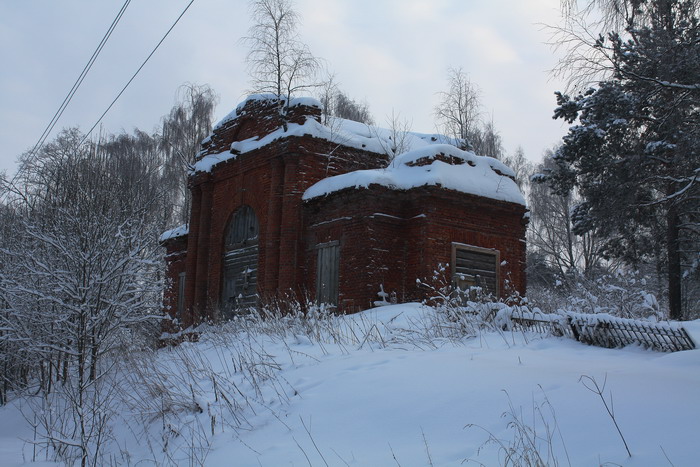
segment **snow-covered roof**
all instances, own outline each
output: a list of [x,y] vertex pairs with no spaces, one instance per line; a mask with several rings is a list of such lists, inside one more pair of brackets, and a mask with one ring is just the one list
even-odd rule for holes
[[[398,154],[388,168],[357,171],[322,180],[308,189],[304,195],[304,200],[322,196],[347,188],[366,188],[372,185],[381,185],[394,189],[405,190],[421,186],[432,185],[480,196],[525,205],[525,200],[516,184],[511,178],[515,176],[514,172],[498,160],[458,149],[459,141],[442,135],[390,130],[340,118],[332,118],[324,125],[309,115],[302,123],[288,123],[286,131],[282,126],[266,134],[254,136],[244,140],[232,142],[229,148],[223,152],[205,155],[194,166],[194,172],[208,172],[218,164],[263,147],[281,138],[307,135],[345,146],[388,155]],[[215,130],[246,113],[245,105],[252,101],[276,100],[277,96],[266,94],[257,94],[250,96],[215,126]],[[301,105],[319,108],[321,104],[318,100],[311,98],[295,98],[290,101],[289,107]]]
[[372,185],[378,185],[397,190],[404,190],[429,185],[435,186],[493,199],[525,205],[525,200],[514,180],[515,173],[508,167],[496,159],[477,155],[472,152],[461,150],[449,144],[426,145],[396,157],[390,165],[383,169],[360,170],[323,179],[307,189],[303,196],[304,201],[349,188],[367,188]]
[[161,243],[174,238],[185,236],[189,233],[189,224],[184,224],[179,226],[172,229],[166,231],[161,234],[159,238],[159,242]]
[[[228,150],[219,153],[206,155],[194,164],[194,172],[209,172],[215,165],[228,160],[234,159],[239,155],[258,149],[282,138],[308,135],[348,147],[365,150],[381,154],[392,154],[396,152],[405,152],[436,144],[459,144],[456,140],[442,135],[395,131],[340,118],[330,117],[327,126],[308,116],[303,124],[289,123],[286,131],[281,127],[266,135],[258,135],[242,141],[234,141]],[[243,115],[243,109],[248,102],[255,101],[276,99],[276,96],[269,94],[256,94],[250,96],[233,111],[214,126],[214,131],[231,121]],[[301,105],[320,108],[320,103],[316,98],[306,98],[295,98],[290,101],[290,107]]]
[[[232,111],[222,119],[214,125],[213,130],[216,130],[230,121],[235,119],[241,115],[243,109],[249,102],[254,101],[282,100],[284,102],[284,98],[280,98],[274,94],[267,94],[263,93],[261,94],[251,94]],[[299,105],[311,107],[323,108],[321,102],[314,98],[309,97],[290,98],[289,107],[293,107]]]

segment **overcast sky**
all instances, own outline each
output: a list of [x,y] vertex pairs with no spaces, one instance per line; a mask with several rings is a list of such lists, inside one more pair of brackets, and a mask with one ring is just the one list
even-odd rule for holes
[[[296,0],[296,7],[302,19],[299,32],[314,54],[323,58],[336,75],[342,89],[352,98],[367,102],[377,124],[383,125],[392,111],[411,122],[414,132],[436,132],[433,110],[440,97],[435,94],[447,87],[446,72],[449,67],[462,67],[479,89],[486,114],[492,117],[510,154],[521,144],[529,158],[536,161],[565,134],[566,126],[551,118],[555,102],[553,93],[564,86],[547,73],[557,63],[555,54],[545,43],[549,37],[540,24],[558,24],[560,0]],[[13,172],[17,157],[36,143],[124,2],[120,0],[4,0],[0,2],[0,168]],[[174,104],[178,87],[186,82],[210,85],[220,96],[215,118],[224,117],[246,94],[249,84],[245,64],[246,46],[240,42],[250,26],[247,0],[197,0],[103,121],[104,132],[152,130]],[[120,23],[55,129],[76,125],[86,132],[95,122],[189,2],[189,0],[132,0]]]

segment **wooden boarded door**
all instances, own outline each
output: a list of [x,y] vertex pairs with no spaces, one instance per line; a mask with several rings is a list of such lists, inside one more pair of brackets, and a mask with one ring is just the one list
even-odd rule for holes
[[230,318],[236,314],[247,312],[258,305],[257,283],[258,263],[258,240],[259,228],[257,218],[251,206],[243,206],[235,213],[226,230],[225,245],[223,257],[223,270],[221,304],[222,311],[224,318]]
[[317,263],[316,286],[316,303],[337,306],[338,301],[339,263],[339,243],[336,241],[317,245]]

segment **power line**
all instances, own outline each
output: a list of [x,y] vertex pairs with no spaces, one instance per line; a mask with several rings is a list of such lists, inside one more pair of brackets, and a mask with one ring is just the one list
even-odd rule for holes
[[33,148],[30,152],[30,157],[34,155],[43,145],[65,110],[85,78],[87,74],[95,62],[130,3],[132,0],[126,0],[114,19],[110,26],[72,87]]
[[81,145],[89,136],[116,102],[142,69],[157,50],[194,2],[194,0],[191,0],[179,16],[147,57],[125,85],[103,113],[91,128],[84,136],[80,142]]

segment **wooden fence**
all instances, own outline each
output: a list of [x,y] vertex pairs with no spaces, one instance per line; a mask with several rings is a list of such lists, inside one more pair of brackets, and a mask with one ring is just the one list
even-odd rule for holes
[[683,327],[677,324],[657,323],[628,319],[624,319],[606,315],[571,313],[552,315],[528,312],[519,313],[515,312],[511,315],[511,320],[516,328],[526,329],[561,336],[567,336],[586,344],[609,348],[618,348],[634,344],[657,351],[671,352],[685,350],[691,350],[696,348],[694,341]]

